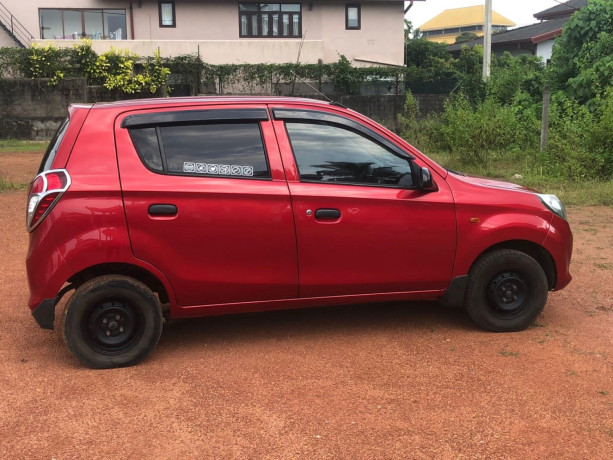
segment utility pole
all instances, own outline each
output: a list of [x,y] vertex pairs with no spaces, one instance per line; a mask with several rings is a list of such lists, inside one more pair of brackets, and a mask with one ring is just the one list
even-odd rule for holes
[[544,87],[543,95],[542,118],[541,135],[540,152],[543,152],[547,148],[548,140],[549,117],[550,95],[550,85],[546,84]]
[[490,76],[491,48],[492,22],[492,0],[485,0],[485,14],[484,35],[483,58],[483,70],[482,77],[483,81],[487,82]]

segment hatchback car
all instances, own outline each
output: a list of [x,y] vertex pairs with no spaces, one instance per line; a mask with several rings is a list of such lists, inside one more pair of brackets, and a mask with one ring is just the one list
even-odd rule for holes
[[438,299],[449,305],[462,306],[479,326],[492,331],[518,331],[530,325],[544,308],[549,290],[561,289],[569,283],[572,236],[562,204],[555,196],[539,194],[517,185],[447,171],[392,132],[365,117],[338,104],[295,98],[200,97],[139,100],[89,105],[71,105],[68,117],[50,144],[30,188],[27,205],[29,306],[40,327],[53,329],[56,303],[68,292],[74,290],[59,321],[60,332],[70,350],[89,367],[102,368],[131,365],[143,360],[156,345],[165,319],[350,303]]

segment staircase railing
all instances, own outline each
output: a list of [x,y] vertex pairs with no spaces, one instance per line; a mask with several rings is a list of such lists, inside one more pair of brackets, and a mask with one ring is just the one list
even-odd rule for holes
[[23,46],[29,46],[34,37],[25,27],[22,23],[18,21],[10,11],[0,1],[0,21],[8,31],[12,34],[13,38]]

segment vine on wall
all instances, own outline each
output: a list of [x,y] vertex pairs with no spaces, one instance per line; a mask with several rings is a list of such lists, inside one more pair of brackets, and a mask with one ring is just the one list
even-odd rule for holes
[[205,62],[196,54],[165,58],[156,53],[154,57],[144,58],[125,50],[113,49],[99,55],[92,49],[92,42],[86,39],[72,48],[59,48],[49,45],[42,47],[35,44],[29,48],[0,48],[0,78],[14,77],[29,78],[48,78],[50,86],[56,85],[65,77],[85,77],[89,85],[102,85],[109,90],[118,90],[129,95],[145,91],[155,92],[169,83],[189,84],[197,94],[211,87],[222,94],[228,85],[240,84],[253,90],[257,87],[307,81],[315,83],[321,92],[323,83],[333,83],[335,92],[346,94],[356,94],[361,83],[376,80],[387,80],[399,87],[408,72],[406,67],[383,66],[377,67],[353,67],[348,59],[341,55],[338,62],[327,64],[298,64],[294,63],[276,64],[233,64],[213,65]]

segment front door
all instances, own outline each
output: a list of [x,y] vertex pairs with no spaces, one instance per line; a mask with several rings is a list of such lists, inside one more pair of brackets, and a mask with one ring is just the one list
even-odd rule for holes
[[[438,191],[430,192],[412,189],[414,162],[377,133],[372,136],[353,121],[344,123],[341,117],[314,114],[310,112],[293,113],[289,110],[276,112],[275,126],[286,168],[295,161],[288,172],[297,235],[300,285],[300,297],[309,297],[398,292],[439,290],[447,287],[453,266],[456,241],[456,230],[453,200],[447,184],[437,176]],[[291,180],[294,165],[297,173],[295,180]]]

